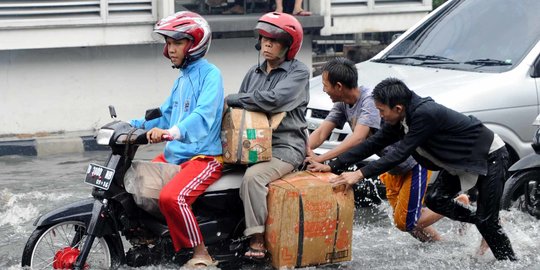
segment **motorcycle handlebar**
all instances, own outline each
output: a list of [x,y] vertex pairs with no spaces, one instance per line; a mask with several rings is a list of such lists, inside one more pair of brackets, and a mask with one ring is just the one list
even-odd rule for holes
[[172,136],[168,134],[163,134],[161,137],[163,141],[171,141],[173,140],[173,136]]
[[134,142],[134,144],[148,144],[148,140],[146,136],[147,132],[145,132],[141,134],[137,136],[137,137]]
[[[134,142],[136,144],[148,144],[149,142],[147,138],[147,132],[146,132],[137,136],[137,137]],[[164,141],[172,141],[173,139],[173,137],[171,135],[167,134],[163,134],[161,138],[163,142]]]

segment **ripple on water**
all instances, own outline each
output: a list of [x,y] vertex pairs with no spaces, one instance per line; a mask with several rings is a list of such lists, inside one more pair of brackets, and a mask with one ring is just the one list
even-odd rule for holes
[[47,193],[40,191],[33,191],[24,193],[14,194],[8,189],[0,190],[0,216],[2,217],[0,220],[0,226],[9,225],[16,227],[21,224],[23,224],[38,217],[39,213],[43,210],[42,206],[37,207],[36,205],[53,205],[67,200],[73,197],[73,194],[67,193],[61,193],[53,192]]
[[[412,238],[409,234],[400,231],[394,227],[391,216],[391,208],[387,207],[387,201],[379,206],[369,209],[359,209],[356,214],[353,237],[353,260],[350,265],[354,269],[423,269],[490,269],[540,269],[540,222],[527,214],[517,211],[501,211],[502,224],[512,243],[514,249],[519,258],[518,262],[496,261],[490,250],[483,255],[478,255],[477,253],[481,240],[481,236],[475,226],[468,224],[464,227],[462,223],[444,218],[433,226],[440,232],[444,240],[436,243],[422,243]],[[370,219],[374,222],[361,221],[362,219]]]

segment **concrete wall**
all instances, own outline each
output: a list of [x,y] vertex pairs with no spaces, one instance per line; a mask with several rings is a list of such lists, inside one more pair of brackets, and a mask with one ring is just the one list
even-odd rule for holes
[[[126,120],[143,115],[146,109],[159,106],[169,93],[174,79],[178,76],[178,70],[171,69],[168,60],[162,57],[162,44],[146,44],[116,46],[0,51],[0,136],[11,134],[31,134],[39,132],[84,131],[93,130],[110,121],[107,105],[115,105],[119,119]],[[247,69],[257,62],[257,54],[253,46],[254,38],[214,39],[207,58],[222,70],[226,94],[236,92]],[[311,68],[311,40],[307,36],[298,58]]]

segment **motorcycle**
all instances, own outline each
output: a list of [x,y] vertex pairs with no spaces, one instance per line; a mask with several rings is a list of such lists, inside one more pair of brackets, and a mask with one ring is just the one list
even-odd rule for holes
[[516,208],[540,219],[540,134],[540,113],[531,125],[538,127],[534,135],[532,144],[531,145],[534,150],[534,152],[522,158],[512,165],[508,170],[511,174],[510,178],[506,181],[501,201],[501,209],[505,209]]
[[[115,108],[109,105],[109,113],[114,120],[99,129],[95,138],[99,145],[108,145],[111,151],[104,165],[90,164],[84,182],[93,186],[92,198],[84,199],[62,206],[40,216],[34,223],[35,229],[28,239],[23,251],[22,266],[37,269],[49,268],[58,269],[114,269],[125,264],[134,267],[172,262],[182,265],[192,256],[192,250],[184,249],[178,252],[174,251],[168,228],[165,221],[143,210],[135,204],[133,195],[127,192],[124,183],[126,172],[131,166],[139,146],[148,143],[145,130],[133,128],[128,122],[116,120]],[[221,268],[236,268],[241,262],[240,258],[247,246],[243,233],[245,228],[243,208],[239,193],[243,172],[242,168],[226,167],[222,177],[208,188],[195,202],[192,207],[209,253],[218,261]],[[160,117],[161,113],[159,109],[146,110],[145,121]],[[126,253],[124,245],[127,241],[131,245]]]

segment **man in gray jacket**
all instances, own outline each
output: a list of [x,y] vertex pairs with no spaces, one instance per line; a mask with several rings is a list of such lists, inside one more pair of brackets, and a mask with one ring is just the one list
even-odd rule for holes
[[309,89],[308,85],[309,71],[306,65],[294,58],[301,47],[303,32],[301,24],[292,16],[288,14],[271,12],[264,15],[259,19],[255,29],[258,34],[259,42],[256,46],[265,60],[262,64],[252,67],[245,76],[238,94],[229,95],[226,99],[226,104],[231,107],[238,107],[251,111],[257,111],[269,114],[285,112],[285,116],[278,127],[273,131],[272,140],[272,152],[273,156],[270,161],[258,163],[248,168],[245,173],[240,191],[244,206],[246,225],[245,235],[251,237],[249,250],[245,254],[246,258],[263,259],[267,255],[264,240],[265,225],[268,212],[266,198],[268,191],[267,185],[271,182],[280,178],[300,166],[305,158],[307,140],[305,112],[309,99]]

